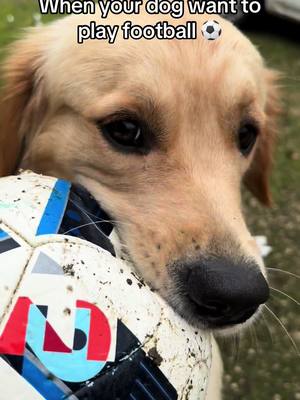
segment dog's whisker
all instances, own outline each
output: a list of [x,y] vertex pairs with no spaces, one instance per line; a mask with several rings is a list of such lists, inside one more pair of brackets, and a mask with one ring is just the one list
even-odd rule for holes
[[256,351],[258,351],[257,342],[256,343],[254,332],[253,325],[250,325],[249,329],[251,338],[251,343],[253,347]]
[[83,209],[78,203],[70,198],[69,201],[77,207],[78,209],[86,214],[87,214],[92,217],[99,218],[99,215],[93,214],[91,211]]
[[298,301],[288,294],[278,289],[274,288],[270,286],[270,289],[277,292],[282,295],[288,298],[299,306],[300,306],[300,302]]
[[237,333],[233,336],[232,340],[233,338],[233,348],[232,357],[236,363],[238,361],[239,351],[239,337]]
[[239,357],[240,349],[241,347],[242,333],[240,332],[238,332],[238,359]]
[[97,218],[99,218],[99,215],[96,215],[89,211],[84,209],[75,201],[70,198],[69,197],[69,201],[78,208],[78,209],[86,214],[88,214],[90,216]]
[[86,211],[79,206],[71,199],[70,200],[71,202],[81,210],[81,211],[91,222],[95,226],[96,230],[98,230],[101,235],[101,236],[105,234],[100,230],[100,229],[95,223],[92,219],[87,213]]
[[235,363],[237,364],[239,360],[240,351],[241,333],[239,332],[237,332],[234,337],[234,348],[235,352],[234,359]]
[[[104,221],[96,221],[94,222],[95,221],[81,225],[75,227],[67,231],[63,232],[63,235],[66,235],[78,229],[83,229],[81,228],[87,227],[93,225],[97,226],[96,225],[104,223]],[[102,235],[106,236],[107,237],[107,235],[105,235],[105,233],[101,231]]]
[[256,348],[259,353],[260,348],[259,343],[257,332],[255,324],[255,322],[254,320],[252,327],[253,327],[253,331],[256,347]]
[[296,352],[297,356],[300,356],[300,353],[297,345],[295,341],[292,337],[288,331],[286,327],[278,316],[265,304],[264,307],[274,318],[278,323],[281,327],[289,339],[293,347]]
[[[72,204],[73,204],[83,213],[91,220],[93,220],[89,217],[92,217],[99,218],[99,215],[96,215],[84,209],[78,204],[73,200],[71,199],[69,199]],[[125,222],[112,219],[107,220],[103,219],[100,221],[113,224],[124,225],[130,225],[130,223],[125,223]]]
[[121,242],[120,241],[119,246],[125,249],[129,249],[129,246]]
[[272,333],[268,324],[264,313],[262,313],[262,317],[263,317],[264,324],[266,327],[270,337],[272,345],[274,345],[274,339]]
[[296,82],[300,82],[300,79],[293,77],[289,76],[285,76],[284,79],[289,80]]
[[266,269],[272,272],[279,272],[289,275],[298,279],[300,279],[300,276],[295,274],[291,272],[276,268],[268,268]]

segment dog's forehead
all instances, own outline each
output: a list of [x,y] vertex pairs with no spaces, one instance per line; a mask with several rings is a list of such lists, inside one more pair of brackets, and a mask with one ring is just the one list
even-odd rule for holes
[[[88,40],[80,45],[76,43],[76,28],[82,19],[70,17],[58,22],[54,35],[58,35],[59,30],[64,32],[59,41],[53,40],[46,53],[45,70],[46,81],[49,90],[54,94],[54,98],[58,96],[75,108],[91,107],[104,96],[117,91],[139,97],[143,95],[161,102],[176,104],[175,100],[182,101],[188,96],[190,103],[194,98],[196,102],[203,93],[223,103],[238,96],[247,97],[260,87],[261,71],[263,67],[261,57],[252,44],[230,23],[218,17],[223,29],[221,37],[215,41],[209,41],[199,36],[197,40],[142,40],[138,41],[130,40],[123,40],[119,34],[115,44],[111,45],[104,41],[94,40]],[[197,22],[199,27],[204,22],[207,16],[201,16]],[[145,24],[148,17],[143,16]],[[80,92],[80,99],[75,94]]]

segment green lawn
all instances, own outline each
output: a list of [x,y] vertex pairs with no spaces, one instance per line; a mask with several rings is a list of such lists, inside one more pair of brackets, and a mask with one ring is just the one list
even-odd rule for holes
[[[295,26],[272,20],[273,26],[271,31],[263,27],[256,32],[247,32],[265,56],[269,65],[282,71],[284,75],[283,82],[283,103],[284,111],[275,168],[272,181],[275,203],[274,209],[267,210],[259,206],[255,200],[246,194],[246,214],[250,225],[254,234],[266,234],[274,250],[267,260],[267,266],[283,269],[300,275],[300,115],[300,45],[290,38],[274,32],[274,25],[282,32],[296,30]],[[225,355],[226,372],[225,377],[225,400],[300,400],[300,361],[284,331],[272,317],[266,314],[267,325],[262,320],[256,324],[255,328],[244,334],[239,344],[234,339],[226,339],[222,345]],[[37,2],[28,0],[0,0],[0,59],[3,55],[5,45],[18,36],[20,29],[34,24],[34,14],[38,11]],[[278,315],[300,348],[300,307],[288,299],[276,293],[268,305]],[[271,273],[270,277],[272,286],[288,293],[300,301],[299,280],[280,273]],[[43,17],[43,21],[53,19]],[[299,32],[293,36],[300,38]]]
[[[0,57],[6,44],[10,43],[14,39],[19,35],[23,28],[34,25],[35,23],[35,14],[39,12],[38,2],[35,0],[0,0]],[[43,16],[43,21],[45,22],[55,18],[52,16]],[[11,20],[11,16],[13,16],[13,21]]]
[[[300,38],[300,28],[286,22],[271,18],[272,28],[269,32],[264,26],[257,33],[252,30],[247,33],[265,56],[270,66],[282,71],[283,111],[278,148],[275,158],[276,162],[272,180],[272,186],[275,203],[273,209],[267,210],[259,206],[255,200],[246,194],[246,213],[249,225],[254,233],[266,235],[273,248],[273,252],[267,259],[267,267],[279,268],[300,275],[300,42],[276,32],[294,32],[296,37]],[[300,400],[300,359],[283,329],[275,319],[266,313],[266,319],[269,329],[263,319],[241,339],[239,346],[226,341],[223,347],[226,354],[225,400]],[[283,322],[296,344],[300,349],[300,306],[278,293],[273,292],[269,306]],[[300,302],[300,280],[284,274],[270,272],[271,286],[285,292]]]

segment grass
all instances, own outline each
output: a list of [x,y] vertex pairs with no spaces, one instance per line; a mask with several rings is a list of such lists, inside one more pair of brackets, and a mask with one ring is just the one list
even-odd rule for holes
[[[34,25],[35,21],[35,15],[39,13],[39,8],[37,0],[0,0],[0,57],[4,50],[5,46],[18,36],[23,28]],[[46,22],[54,19],[56,17],[50,16],[43,16],[43,21]],[[10,20],[13,15],[13,21]]]
[[[293,39],[300,37],[299,27],[279,20],[264,17],[262,22],[255,23],[255,31],[249,28],[246,32],[263,53],[271,67],[278,69],[284,74],[283,85],[284,110],[275,167],[272,182],[275,204],[273,209],[267,210],[260,207],[256,201],[248,195],[245,196],[246,207],[245,212],[250,226],[254,234],[265,234],[273,248],[273,253],[267,258],[267,266],[281,269],[300,274],[300,120],[300,45]],[[254,330],[245,333],[240,341],[238,349],[234,340],[228,339],[222,344],[225,363],[225,400],[300,400],[300,361],[284,331],[271,315],[266,315],[267,327],[263,319],[256,323]],[[0,58],[3,57],[4,47],[17,36],[20,29],[32,25],[35,20],[34,15],[38,10],[37,2],[28,0],[0,0]],[[299,306],[283,296],[276,293],[268,305],[279,316],[296,343],[300,348],[300,319]],[[299,280],[280,273],[271,273],[270,278],[272,286],[286,292],[300,301]],[[54,18],[50,17],[43,17],[44,22]],[[15,17],[12,22],[11,14]]]
[[[273,18],[265,18],[261,21],[256,21],[255,30],[249,29],[245,32],[259,48],[267,60],[269,66],[282,72],[283,112],[275,165],[272,181],[272,188],[274,199],[274,207],[269,210],[262,208],[251,196],[245,195],[246,211],[248,223],[255,234],[265,234],[274,250],[266,261],[267,267],[283,269],[300,275],[300,45],[293,39],[300,36],[300,29],[292,23]],[[221,344],[225,355],[225,400],[300,400],[300,360],[284,330],[271,314],[265,313],[265,317],[250,330],[244,334],[238,345],[226,342]],[[268,305],[281,320],[300,349],[300,306],[274,291]],[[271,286],[285,292],[300,301],[299,287],[300,281],[285,274],[270,272]]]

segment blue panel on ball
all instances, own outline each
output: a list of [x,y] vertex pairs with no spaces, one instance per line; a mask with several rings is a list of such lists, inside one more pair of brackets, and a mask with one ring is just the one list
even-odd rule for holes
[[65,211],[69,197],[71,185],[69,182],[62,180],[58,180],[55,185],[52,192],[38,228],[37,232],[37,236],[51,234],[57,234],[59,230]]
[[0,229],[0,241],[1,241],[5,240],[9,238],[9,235],[7,233]]
[[29,358],[25,356],[23,360],[23,367],[22,374],[23,378],[27,380],[46,400],[61,400],[66,398],[66,392],[59,387],[52,381],[50,376],[45,375],[43,370],[40,369],[38,365],[35,364],[34,360]]
[[4,253],[17,248],[21,246],[15,241],[15,240],[10,237],[10,235],[1,229],[0,230],[0,254]]

